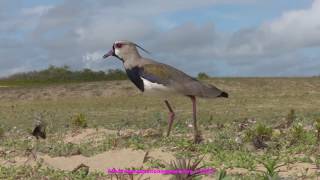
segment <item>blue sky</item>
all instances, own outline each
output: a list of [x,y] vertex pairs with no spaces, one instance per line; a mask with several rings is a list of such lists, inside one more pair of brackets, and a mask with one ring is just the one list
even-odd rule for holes
[[213,76],[306,76],[319,75],[320,63],[319,57],[320,35],[320,21],[316,21],[320,14],[320,0],[283,0],[279,1],[271,0],[267,1],[255,0],[205,0],[201,1],[193,0],[186,1],[174,0],[169,1],[147,0],[128,1],[122,0],[97,1],[81,0],[5,0],[0,2],[0,76],[4,76],[19,72],[41,69],[45,68],[49,65],[68,65],[74,69],[89,68],[100,70],[106,70],[112,68],[122,68],[121,63],[113,59],[106,61],[102,60],[101,55],[108,51],[114,41],[124,39],[135,41],[152,52],[151,58],[174,66],[194,76],[200,72],[205,72]]
[[283,12],[300,9],[307,8],[311,6],[312,1],[310,0],[299,1],[285,0],[278,1],[274,0],[270,0],[268,1],[258,1],[253,3],[231,4],[222,4],[201,8],[193,9],[166,14],[159,17],[175,23],[180,24],[192,21],[200,24],[208,22],[214,22],[216,25],[218,30],[229,32],[233,32],[243,28],[246,28],[258,26],[263,22],[270,21],[280,16]]

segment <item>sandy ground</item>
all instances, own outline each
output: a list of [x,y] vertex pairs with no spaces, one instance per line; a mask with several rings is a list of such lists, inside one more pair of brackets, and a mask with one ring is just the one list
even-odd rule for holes
[[[35,165],[37,161],[42,161],[44,166],[50,167],[56,169],[71,171],[81,164],[88,166],[91,172],[94,171],[106,172],[108,168],[109,169],[115,168],[118,169],[122,169],[134,167],[136,168],[141,167],[141,169],[145,169],[143,162],[146,152],[141,150],[123,149],[119,150],[113,150],[101,153],[94,156],[86,157],[81,155],[77,155],[65,157],[51,157],[48,155],[37,155],[37,160],[31,158],[18,156],[13,159],[9,161],[0,160],[0,163],[8,166],[12,165],[16,166],[27,165]],[[158,149],[149,152],[149,157],[151,158],[160,159],[168,163],[176,158],[172,154]],[[153,180],[162,180],[170,179],[170,176],[163,175],[157,174],[148,174],[143,176],[145,178],[149,177]],[[202,179],[212,179],[212,177],[205,177]]]
[[[166,152],[161,149],[153,149],[149,151],[138,150],[128,149],[117,149],[108,151],[88,157],[81,155],[66,156],[52,157],[47,154],[36,153],[36,159],[32,155],[28,156],[21,156],[19,155],[15,156],[9,160],[7,159],[0,158],[0,164],[8,166],[36,165],[36,162],[43,162],[43,166],[50,167],[56,169],[71,171],[78,167],[81,164],[88,166],[91,172],[96,171],[105,172],[109,169],[115,168],[120,169],[132,168],[147,169],[143,161],[144,161],[147,151],[148,153],[148,158],[154,159],[158,159],[165,163],[169,164],[171,161],[176,159],[172,152]],[[79,144],[80,142],[96,140],[97,142],[101,138],[107,134],[114,134],[119,132],[113,130],[101,129],[87,128],[80,131],[75,131],[67,133],[64,139],[65,143],[72,143]],[[163,180],[170,179],[171,176],[156,174],[149,174],[142,176],[145,178],[149,177],[156,180]],[[138,133],[141,135],[149,135],[150,132],[147,130]],[[131,131],[126,132],[121,132],[123,136],[130,135]],[[202,179],[211,179],[214,177],[205,177]],[[15,152],[6,152],[10,154]]]
[[[0,158],[0,163],[8,166],[12,165],[16,166],[27,165],[35,165],[37,161],[42,161],[44,166],[50,167],[56,169],[71,171],[81,164],[88,166],[90,171],[96,171],[105,172],[109,169],[115,168],[120,169],[131,168],[133,167],[143,169],[147,169],[143,162],[147,152],[142,150],[124,149],[117,149],[108,151],[89,157],[81,155],[76,155],[64,157],[50,157],[49,155],[37,153],[36,159],[31,156],[15,156],[13,159],[7,160]],[[293,176],[298,177],[304,175],[312,175],[320,172],[317,168],[315,164],[307,163],[296,163],[280,167],[280,177],[286,177]],[[85,140],[99,139],[103,135],[116,133],[116,131],[103,129],[92,129],[88,128],[77,132],[71,132],[66,135],[65,142],[78,143]],[[148,152],[148,158],[161,159],[165,163],[169,164],[171,160],[175,160],[173,153],[165,151],[161,149],[153,149]],[[227,168],[227,174],[248,174],[249,170],[242,168]],[[151,174],[149,174],[142,177],[149,177],[156,180],[164,179],[169,179],[170,176]],[[264,167],[260,165],[255,169],[265,171]],[[207,176],[202,179],[211,179],[214,177]]]
[[[71,171],[81,164],[83,164],[89,167],[91,171],[99,171],[106,172],[108,168],[113,168],[122,169],[134,167],[141,167],[141,169],[144,169],[143,160],[146,152],[141,150],[123,149],[119,150],[113,150],[101,153],[90,157],[86,157],[81,155],[77,155],[66,157],[51,157],[48,155],[37,155],[37,161],[42,160],[44,165],[51,168],[64,170]],[[296,163],[281,167],[279,173],[281,177],[287,177],[291,176],[300,177],[303,175],[313,175],[319,171],[315,164],[305,163]],[[9,161],[0,160],[1,164],[18,166],[27,164],[30,165],[35,165],[36,161],[27,157],[23,157],[17,156],[13,160]],[[156,149],[149,152],[149,157],[160,159],[166,162],[170,162],[170,161],[175,159],[173,155],[168,152],[164,152],[158,149]],[[227,169],[227,174],[240,174],[244,175],[249,173],[248,169],[240,168],[234,168],[230,169]],[[159,180],[162,179],[169,179],[170,176],[159,175],[153,174],[155,175],[146,175],[143,177],[151,177],[151,179]],[[262,166],[258,166],[256,170],[266,171]],[[211,179],[214,177],[205,177],[202,179]]]

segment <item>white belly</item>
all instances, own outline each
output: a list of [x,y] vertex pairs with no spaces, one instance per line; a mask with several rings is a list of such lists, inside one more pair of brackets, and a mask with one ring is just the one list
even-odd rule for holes
[[170,95],[175,93],[175,91],[174,90],[167,87],[163,85],[156,83],[151,82],[143,78],[140,78],[143,80],[144,86],[144,94],[146,95],[150,95],[165,96]]

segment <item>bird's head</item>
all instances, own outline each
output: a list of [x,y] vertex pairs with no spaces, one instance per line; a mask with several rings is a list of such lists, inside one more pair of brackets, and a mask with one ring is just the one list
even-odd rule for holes
[[103,56],[103,58],[108,58],[106,57],[112,56],[116,57],[121,60],[124,61],[128,60],[128,59],[136,57],[140,57],[137,47],[148,53],[150,53],[138,45],[132,42],[128,41],[116,41],[115,43],[114,41],[112,48],[108,53]]

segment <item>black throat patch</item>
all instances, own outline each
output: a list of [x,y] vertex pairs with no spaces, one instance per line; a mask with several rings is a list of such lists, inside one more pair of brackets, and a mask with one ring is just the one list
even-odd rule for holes
[[143,70],[142,68],[135,66],[137,67],[134,67],[130,69],[126,69],[126,72],[129,78],[135,85],[137,87],[143,92],[144,90],[144,86],[143,81],[140,76],[140,75]]

